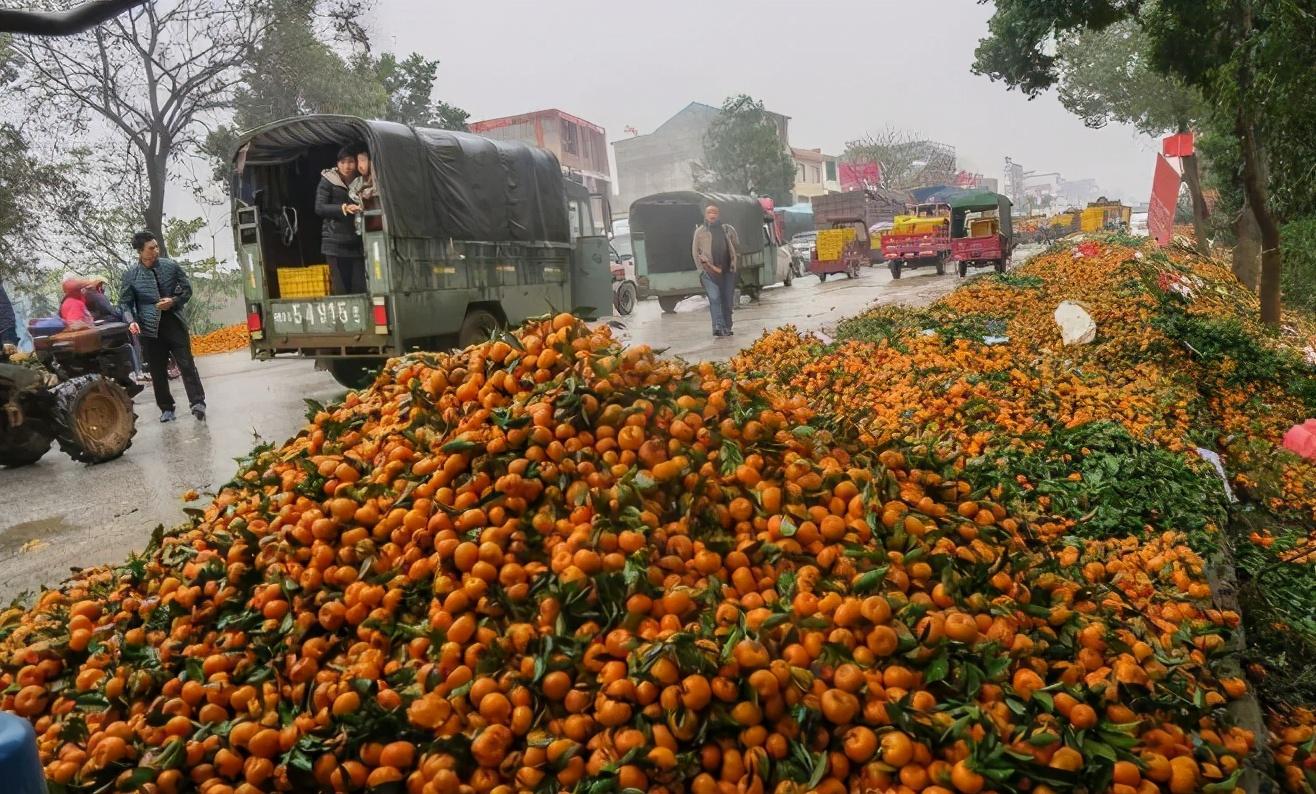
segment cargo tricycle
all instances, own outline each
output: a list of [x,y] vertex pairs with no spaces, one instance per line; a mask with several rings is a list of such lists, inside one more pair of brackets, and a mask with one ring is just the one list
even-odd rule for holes
[[1006,271],[1014,244],[1011,221],[1011,202],[1007,197],[990,191],[976,191],[959,195],[950,199],[951,215],[951,257],[956,263],[959,277],[966,276],[969,268],[992,267],[1000,274]]

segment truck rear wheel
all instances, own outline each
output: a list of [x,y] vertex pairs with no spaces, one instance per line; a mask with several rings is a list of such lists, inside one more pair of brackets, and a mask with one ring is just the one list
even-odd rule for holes
[[1006,267],[1006,260],[1001,259],[995,261],[995,272],[1000,273],[1005,273],[1007,268]]
[[961,260],[957,263],[958,275],[962,278],[967,276],[968,266],[966,261]]
[[890,263],[889,269],[893,280],[898,280],[901,278],[903,263],[901,260],[895,260]]
[[944,255],[939,255],[936,259],[935,264],[936,274],[940,276],[945,274],[945,267],[946,259]]
[[675,313],[677,305],[683,300],[685,296],[659,296],[658,301],[663,312],[668,314]]
[[87,463],[100,463],[119,457],[130,447],[136,431],[136,419],[131,399],[122,387],[110,380],[97,374],[75,378],[60,384],[55,388],[56,405],[55,422],[58,442],[62,450],[76,461]]
[[501,324],[497,317],[488,311],[481,309],[475,309],[468,312],[463,322],[458,339],[458,347],[463,348],[489,340]]
[[372,384],[384,359],[368,358],[338,358],[330,360],[328,366],[329,372],[335,381],[345,388],[356,390],[366,388]]
[[40,430],[30,421],[18,427],[0,431],[0,467],[15,467],[29,465],[36,462],[47,453],[52,443],[52,438]]

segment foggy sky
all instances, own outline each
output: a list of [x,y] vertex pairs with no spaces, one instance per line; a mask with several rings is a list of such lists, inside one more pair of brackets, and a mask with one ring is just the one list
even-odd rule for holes
[[956,147],[960,166],[1001,180],[1005,155],[1032,171],[1060,171],[1066,179],[1095,178],[1107,195],[1134,205],[1147,201],[1157,142],[1124,125],[1090,130],[1062,107],[1052,92],[1032,101],[970,72],[974,49],[992,9],[969,0],[702,0],[559,0],[553,3],[524,0],[378,0],[369,28],[378,48],[441,59],[435,96],[470,111],[472,121],[554,107],[604,126],[610,142],[624,137],[626,125],[647,133],[693,100],[718,106],[726,96],[745,92],[764,101],[768,109],[790,116],[791,145],[840,155],[846,141],[890,124]]

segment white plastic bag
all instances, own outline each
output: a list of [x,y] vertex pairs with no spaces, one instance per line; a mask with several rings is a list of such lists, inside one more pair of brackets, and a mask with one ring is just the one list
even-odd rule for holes
[[1086,344],[1091,342],[1095,339],[1097,327],[1090,314],[1081,304],[1071,301],[1062,301],[1054,312],[1054,318],[1061,330],[1062,340],[1064,345]]

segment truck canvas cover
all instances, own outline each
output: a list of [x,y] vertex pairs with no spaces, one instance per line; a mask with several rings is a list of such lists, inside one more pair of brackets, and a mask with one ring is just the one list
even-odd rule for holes
[[694,228],[703,222],[704,208],[710,204],[716,204],[721,212],[721,220],[735,228],[740,241],[740,254],[752,253],[762,250],[764,243],[763,235],[764,211],[758,200],[749,196],[691,191],[678,191],[651,195],[637,200],[631,205],[629,217],[632,236],[642,232],[645,242],[645,257],[649,273],[672,273],[695,270],[691,252]]
[[279,121],[243,134],[235,154],[235,168],[240,179],[246,167],[276,165],[296,159],[313,146],[359,142],[367,144],[390,233],[399,237],[501,242],[571,242],[560,164],[552,153],[526,144],[488,139],[474,134],[417,127],[386,121],[370,121],[348,116],[315,115]]

